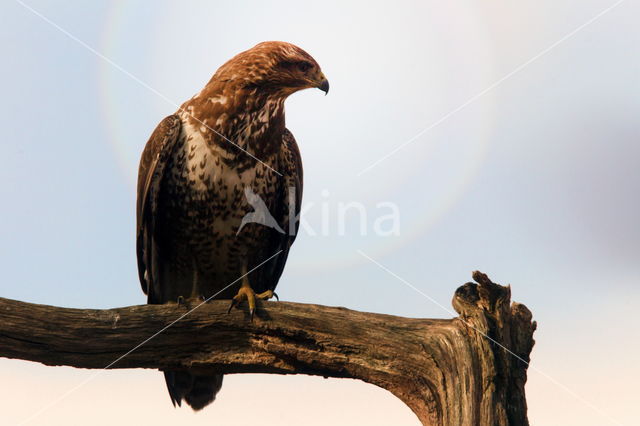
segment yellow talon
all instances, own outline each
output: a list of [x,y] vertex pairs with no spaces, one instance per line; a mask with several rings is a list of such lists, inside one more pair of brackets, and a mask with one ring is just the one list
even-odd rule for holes
[[242,281],[241,287],[231,301],[231,305],[229,306],[228,313],[230,313],[232,308],[239,305],[242,301],[247,300],[249,305],[250,318],[253,320],[256,307],[256,298],[262,300],[267,300],[273,297],[278,297],[273,290],[267,290],[257,295],[250,286],[246,271],[246,265],[243,269],[245,274]]
[[277,296],[273,290],[268,290],[264,292],[256,295],[257,298],[263,300],[268,300],[274,297],[274,295],[277,299]]
[[239,306],[242,301],[247,300],[249,305],[249,310],[251,319],[252,321],[255,313],[256,305],[256,299],[267,300],[277,295],[271,289],[257,295],[250,286],[243,283],[238,292],[233,298],[229,307],[228,312],[229,314],[233,307]]

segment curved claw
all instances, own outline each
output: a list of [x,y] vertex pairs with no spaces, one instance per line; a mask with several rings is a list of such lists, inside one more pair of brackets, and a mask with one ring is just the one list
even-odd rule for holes
[[279,301],[279,297],[278,297],[277,293],[273,292],[273,296],[275,297],[277,301]]

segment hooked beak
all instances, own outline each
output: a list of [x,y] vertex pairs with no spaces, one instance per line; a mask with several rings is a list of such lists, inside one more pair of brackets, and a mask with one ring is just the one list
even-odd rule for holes
[[318,85],[316,87],[325,92],[325,95],[328,94],[329,88],[329,83],[324,74],[321,74],[320,77]]

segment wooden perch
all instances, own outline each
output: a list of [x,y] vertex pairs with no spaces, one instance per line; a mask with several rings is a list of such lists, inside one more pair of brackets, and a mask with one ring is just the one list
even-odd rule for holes
[[479,284],[467,283],[456,290],[452,304],[460,316],[452,319],[415,319],[353,311],[343,308],[283,302],[265,302],[251,323],[246,310],[227,313],[228,301],[213,301],[198,308],[170,326],[165,328],[198,304],[147,305],[105,310],[72,309],[32,304],[0,298],[0,356],[34,361],[49,365],[64,365],[85,368],[192,368],[223,373],[258,373],[303,374],[360,379],[388,390],[408,405],[425,425],[528,425],[524,388],[528,363],[536,325],[529,310],[523,305],[510,302],[510,288],[494,284],[482,273],[474,271],[473,278]]

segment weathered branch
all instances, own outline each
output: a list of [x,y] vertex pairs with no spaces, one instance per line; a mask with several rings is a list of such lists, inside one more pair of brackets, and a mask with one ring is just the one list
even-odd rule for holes
[[228,301],[214,301],[200,307],[173,324],[173,322],[196,305],[147,305],[105,310],[72,309],[32,304],[0,298],[0,356],[35,361],[48,365],[65,365],[83,368],[192,368],[223,373],[251,373],[305,374],[360,379],[388,390],[407,404],[425,425],[527,425],[524,386],[535,326],[530,311],[523,305],[510,302],[510,288],[494,284],[483,274],[476,272],[473,277],[479,284],[467,283],[454,292],[453,306],[461,316],[449,320],[413,319],[354,311],[343,308],[280,302],[265,302],[252,323],[245,312],[226,313]]

